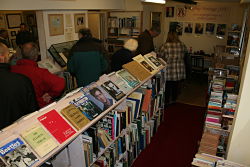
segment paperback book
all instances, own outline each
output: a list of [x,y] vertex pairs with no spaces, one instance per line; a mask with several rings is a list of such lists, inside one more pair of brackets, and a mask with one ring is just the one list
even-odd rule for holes
[[13,166],[22,167],[30,167],[34,165],[38,160],[38,159],[36,156],[27,146],[20,138],[17,138],[5,144],[1,147],[0,148],[0,155],[1,157],[9,167]]
[[159,69],[162,65],[158,60],[154,54],[150,53],[149,53],[145,55],[144,56],[145,60],[153,67],[156,69]]
[[123,70],[118,71],[116,74],[120,77],[125,81],[126,81],[128,85],[132,88],[134,88],[140,84],[140,82],[127,71],[123,69]]
[[123,97],[125,96],[125,95],[119,87],[115,85],[112,81],[106,81],[108,82],[104,82],[101,86],[103,88],[111,95],[114,99],[119,100]]

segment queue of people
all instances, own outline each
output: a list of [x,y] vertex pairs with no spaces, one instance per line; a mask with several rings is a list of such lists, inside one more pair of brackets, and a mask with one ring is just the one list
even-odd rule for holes
[[[8,45],[5,41],[4,31],[0,30],[0,76],[1,80],[0,85],[0,103],[1,107],[0,118],[0,130],[24,115],[33,112],[53,102],[54,98],[58,97],[63,93],[65,86],[65,80],[51,73],[46,69],[39,68],[37,63],[39,55],[39,49],[29,36],[23,24],[23,31],[20,32],[20,38],[27,38],[27,40],[23,39],[19,40],[19,47],[20,51],[19,56],[13,66],[10,66],[8,55]],[[132,61],[134,56],[140,54],[144,55],[153,51],[157,52],[157,55],[165,60],[167,64],[166,71],[166,104],[170,104],[176,101],[179,82],[185,79],[185,66],[184,59],[186,48],[184,44],[180,41],[176,32],[169,32],[167,40],[162,46],[159,51],[156,51],[153,43],[153,39],[160,34],[160,29],[156,27],[152,27],[152,28],[143,32],[138,39],[129,39],[125,42],[123,47],[112,55],[110,65],[112,71],[117,71],[121,69],[122,65]],[[101,40],[93,38],[90,30],[85,28],[80,30],[78,34],[79,38],[78,42],[71,49],[69,59],[68,57],[67,69],[76,79],[78,87],[83,87],[99,79],[102,74],[106,73],[109,65],[105,57],[105,51]],[[100,91],[96,90],[92,94],[107,107],[113,104],[109,100],[102,98]]]

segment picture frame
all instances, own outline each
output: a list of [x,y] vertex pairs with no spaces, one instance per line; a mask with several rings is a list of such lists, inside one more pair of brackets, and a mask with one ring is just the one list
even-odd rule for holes
[[74,14],[74,19],[75,33],[78,33],[80,29],[85,28],[86,28],[86,14],[84,13],[80,13],[78,14]]
[[13,14],[6,14],[8,28],[11,29],[16,28],[20,28],[20,24],[22,23],[22,18],[20,13],[17,13]]
[[175,7],[166,7],[166,17],[174,17],[174,15],[175,11],[174,13]]
[[26,16],[27,25],[29,26],[33,26],[36,25],[36,16],[34,14],[30,14]]
[[159,27],[161,30],[161,21],[162,17],[161,19],[162,16],[162,12],[151,12],[150,23],[151,23],[151,27]]
[[50,36],[53,36],[64,35],[64,15],[62,14],[48,14],[49,31]]
[[12,37],[16,36],[16,31],[11,31],[10,33]]

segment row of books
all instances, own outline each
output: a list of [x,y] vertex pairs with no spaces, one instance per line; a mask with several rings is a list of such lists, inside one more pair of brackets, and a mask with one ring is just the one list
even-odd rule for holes
[[115,27],[110,27],[112,28],[108,28],[108,36],[111,37],[121,38],[124,37],[128,37],[128,36],[132,38],[137,38],[140,34],[140,29],[135,28],[131,29],[122,29]]
[[[130,74],[130,71],[123,70],[107,75],[103,75],[100,80],[85,87],[76,90],[69,93],[60,100],[42,109],[22,118],[12,125],[2,130],[0,135],[2,139],[0,143],[0,164],[3,166],[36,166],[42,162],[37,163],[39,160],[44,161],[45,157],[54,150],[59,149],[72,139],[79,135],[82,131],[86,130],[86,126],[93,120],[102,114],[102,115],[99,119],[104,116],[103,112],[107,113],[118,104],[118,111],[119,109],[119,104],[125,100],[125,96],[129,94],[144,80],[149,79],[158,72],[153,66],[154,65],[159,69],[164,66],[155,56],[153,53],[148,57],[153,59],[153,61],[144,59],[147,66],[145,67],[138,62],[137,61],[134,68],[140,69],[144,68],[144,73],[146,71],[152,75],[145,75],[147,76]],[[141,105],[146,105],[142,108],[148,108],[149,103],[142,103],[143,96],[143,92],[134,93],[127,97],[132,101],[130,118],[138,119],[140,116],[139,112]],[[104,125],[103,128],[98,131],[99,140],[99,145],[106,147],[109,142],[118,134],[115,133],[110,135]],[[120,130],[127,120],[123,113],[117,114],[116,124],[121,126],[114,126]],[[154,88],[159,84],[156,84],[150,88],[156,92],[159,88]],[[136,99],[138,95],[140,99]],[[138,56],[144,58],[140,55]],[[150,71],[152,69],[155,71]]]
[[220,157],[202,153],[203,154],[196,154],[194,159],[193,157],[193,160],[192,164],[193,166],[204,167],[247,167],[244,165],[240,165],[242,164],[235,163],[231,161],[225,160],[225,159]]
[[121,28],[133,28],[137,27],[137,22],[138,18],[135,16],[131,16],[133,17],[125,18],[109,17],[108,20],[108,25],[109,27],[118,28],[118,27]]

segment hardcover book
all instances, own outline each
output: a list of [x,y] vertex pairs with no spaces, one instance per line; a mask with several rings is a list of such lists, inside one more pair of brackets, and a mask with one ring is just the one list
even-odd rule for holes
[[151,74],[155,74],[157,72],[157,68],[154,68],[154,66],[150,65],[144,57],[140,54],[141,55],[138,55],[132,59],[141,65],[141,67],[142,67],[146,70]]
[[140,84],[140,82],[127,71],[125,70],[121,70],[116,73],[116,74],[121,77],[124,81],[126,81],[128,85],[132,88],[134,88]]
[[86,95],[84,95],[80,97],[76,99],[75,99],[69,103],[75,105],[89,120],[93,120],[95,118],[101,113],[102,113],[102,110],[95,104],[90,100],[89,99]]
[[15,166],[20,167],[30,167],[34,165],[38,160],[38,159],[36,156],[27,146],[20,138],[17,138],[5,144],[1,147],[0,148],[0,155],[1,157],[9,167]]
[[41,123],[56,139],[60,144],[67,140],[69,138],[77,132],[58,114],[56,110],[52,110],[47,113],[39,117],[38,118],[38,119]]
[[72,104],[70,104],[70,105],[64,108],[61,112],[64,117],[78,130],[79,130],[89,123],[90,121],[81,111]]
[[130,73],[136,78],[141,81],[145,80],[146,79],[151,76],[151,73],[148,71],[137,62],[135,61],[131,61],[133,62],[130,62],[126,64],[125,63],[122,67]]
[[105,82],[100,86],[103,88],[111,95],[114,99],[119,100],[126,95],[122,92],[122,90],[117,87],[119,86],[117,86],[111,81],[107,81]]
[[53,139],[41,126],[37,124],[30,128],[26,130],[21,134],[24,139],[36,152],[40,157],[43,157],[55,148],[57,147],[57,144]]

